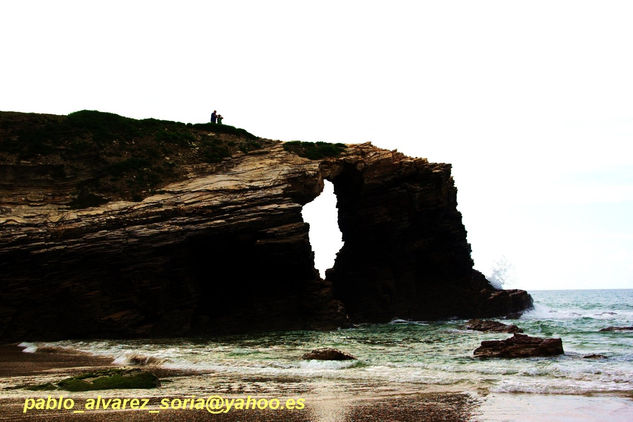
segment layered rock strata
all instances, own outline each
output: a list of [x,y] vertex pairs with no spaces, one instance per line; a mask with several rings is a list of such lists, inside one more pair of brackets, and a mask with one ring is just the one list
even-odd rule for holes
[[[350,145],[337,157],[310,160],[285,150],[281,142],[266,141],[264,147],[247,154],[233,154],[215,167],[191,166],[183,180],[167,184],[138,202],[114,201],[86,209],[70,209],[67,185],[48,176],[45,162],[2,163],[3,173],[17,175],[19,166],[29,166],[32,176],[2,184],[0,200],[0,338],[7,340],[77,338],[82,337],[139,337],[176,336],[260,330],[328,328],[346,326],[353,322],[381,322],[392,318],[433,319],[452,317],[490,317],[519,312],[531,306],[531,297],[522,290],[495,290],[473,266],[449,165],[433,163],[365,144]],[[322,191],[324,178],[333,182],[338,200],[339,222],[345,244],[324,281],[314,268],[313,255],[300,209]]]

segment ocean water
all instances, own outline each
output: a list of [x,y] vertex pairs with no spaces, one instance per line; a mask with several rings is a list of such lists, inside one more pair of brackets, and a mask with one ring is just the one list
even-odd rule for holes
[[[274,394],[314,393],[349,394],[430,391],[475,391],[487,393],[525,393],[579,395],[630,395],[633,391],[633,332],[599,332],[606,326],[633,326],[633,290],[570,290],[566,291],[533,291],[535,308],[518,319],[499,321],[517,324],[528,335],[546,337],[562,337],[565,354],[557,357],[517,359],[479,359],[472,356],[482,340],[503,339],[512,335],[504,333],[482,333],[464,329],[465,320],[450,320],[437,322],[396,320],[385,324],[365,324],[352,328],[326,332],[314,331],[277,332],[209,338],[182,338],[155,340],[62,341],[51,343],[26,344],[31,352],[44,345],[71,348],[99,355],[111,356],[118,363],[127,364],[132,356],[153,357],[162,367],[192,371],[189,376],[178,378],[161,388],[161,394],[245,393]],[[301,360],[302,354],[317,347],[334,347],[355,355],[358,361],[328,362]],[[605,355],[605,359],[585,359],[588,354]]]

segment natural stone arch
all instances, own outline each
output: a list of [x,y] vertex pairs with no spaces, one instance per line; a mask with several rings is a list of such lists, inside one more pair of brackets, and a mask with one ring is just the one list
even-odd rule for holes
[[[8,205],[0,202],[0,304],[0,337],[5,341],[60,338],[177,336],[274,329],[322,329],[349,326],[350,322],[381,322],[396,316],[419,319],[502,315],[523,310],[532,303],[527,292],[496,290],[473,268],[465,230],[456,207],[456,190],[447,164],[437,164],[365,144],[347,146],[335,157],[309,159],[286,150],[281,142],[262,140],[263,144],[254,153],[232,155],[214,166],[191,166],[182,180],[171,182],[137,203],[110,198],[108,203],[84,209],[69,210],[65,182],[45,186],[50,197],[61,198],[57,203],[30,203],[28,199],[42,193],[42,179],[25,177],[20,188],[29,195],[16,195]],[[345,244],[324,281],[316,273],[306,225],[301,216],[301,208],[321,192],[324,178],[332,181],[338,200],[339,224]],[[21,124],[40,117],[20,116]],[[199,128],[194,130],[194,136],[209,136]],[[33,163],[34,173],[45,170]]]

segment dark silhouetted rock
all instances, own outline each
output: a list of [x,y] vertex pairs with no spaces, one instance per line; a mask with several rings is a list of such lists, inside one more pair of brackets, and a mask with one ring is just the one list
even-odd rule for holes
[[524,331],[515,325],[504,324],[500,322],[487,320],[473,319],[468,321],[466,327],[467,329],[480,331],[487,332],[498,332],[517,333],[521,333]]
[[626,326],[622,327],[612,326],[610,326],[599,330],[601,331],[599,332],[604,332],[623,331],[631,331],[633,330],[633,326],[627,327]]
[[530,357],[551,356],[559,355],[564,353],[561,338],[544,338],[532,337],[521,334],[514,334],[513,337],[503,340],[482,341],[481,346],[474,351],[474,356],[479,357],[489,357],[512,358]]
[[351,355],[336,349],[332,348],[322,348],[320,349],[315,349],[310,352],[303,355],[301,359],[308,360],[355,360],[356,358]]

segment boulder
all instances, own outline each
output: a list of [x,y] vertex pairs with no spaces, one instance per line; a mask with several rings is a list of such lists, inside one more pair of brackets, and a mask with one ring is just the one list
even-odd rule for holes
[[524,331],[517,326],[513,324],[510,325],[495,321],[475,319],[472,319],[467,322],[466,328],[471,330],[475,330],[485,332],[498,332],[517,333],[521,333]]
[[315,349],[308,353],[305,353],[302,357],[302,359],[307,360],[355,360],[356,358],[349,354],[333,348],[322,348],[320,349]]
[[562,340],[559,338],[546,338],[532,337],[525,335],[515,333],[513,337],[503,340],[482,341],[481,346],[474,351],[474,357],[494,357],[509,358],[530,357],[553,356],[563,354]]

